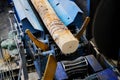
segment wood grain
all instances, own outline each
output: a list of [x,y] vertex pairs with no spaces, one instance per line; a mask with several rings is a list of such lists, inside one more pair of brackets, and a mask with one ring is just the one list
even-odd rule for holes
[[52,8],[47,0],[31,0],[32,2],[32,3],[39,14],[43,21],[43,22],[51,35],[53,39],[56,43],[60,49],[64,54],[69,54],[75,52],[78,47],[79,42],[72,34],[68,29],[60,20]]

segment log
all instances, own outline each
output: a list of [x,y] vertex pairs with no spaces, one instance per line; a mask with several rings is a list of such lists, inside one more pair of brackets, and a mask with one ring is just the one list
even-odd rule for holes
[[31,0],[33,5],[39,14],[41,18],[43,21],[43,22],[51,35],[53,39],[56,43],[62,52],[62,53],[67,54],[69,54],[75,52],[78,47],[79,42],[72,34],[68,29],[60,20],[52,8],[47,0]]

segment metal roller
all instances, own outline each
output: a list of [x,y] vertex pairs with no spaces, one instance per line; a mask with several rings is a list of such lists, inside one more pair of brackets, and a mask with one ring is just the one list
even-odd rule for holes
[[118,28],[119,24],[118,19],[119,21],[119,17],[118,13],[119,15],[118,11],[119,13],[118,8],[118,1],[112,0],[101,0],[99,5],[98,6],[94,17],[93,24],[93,33],[96,44],[101,53],[103,53],[106,57],[114,59],[118,59],[118,53],[120,45],[118,44],[120,44],[119,40],[119,36],[118,36],[120,31],[119,30]]
[[73,74],[80,73],[86,73],[88,69],[88,63],[85,57],[80,57],[76,59],[71,61],[61,61],[62,64],[64,69],[66,72],[68,76],[69,76]]

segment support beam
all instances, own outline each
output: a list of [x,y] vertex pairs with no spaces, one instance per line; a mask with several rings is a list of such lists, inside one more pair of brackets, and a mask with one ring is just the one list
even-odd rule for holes
[[53,39],[64,54],[69,54],[75,52],[78,47],[79,42],[72,34],[67,28],[60,20],[52,8],[47,0],[31,0],[32,2],[32,3],[42,19],[46,27],[51,35]]
[[90,20],[90,17],[86,17],[84,22],[80,30],[79,31],[75,36],[78,40],[80,39],[87,27]]
[[53,55],[49,55],[48,58],[48,59],[45,70],[43,75],[42,80],[53,80],[54,79],[55,71],[56,73],[57,62],[54,56]]
[[26,31],[26,33],[29,37],[35,44],[37,47],[44,51],[48,49],[48,45],[44,43],[39,40],[31,33],[29,29],[26,29],[25,33]]

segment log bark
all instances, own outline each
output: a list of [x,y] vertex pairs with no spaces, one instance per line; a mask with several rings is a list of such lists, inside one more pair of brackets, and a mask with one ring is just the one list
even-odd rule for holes
[[51,35],[53,39],[64,54],[69,54],[75,52],[78,47],[79,42],[72,34],[68,29],[60,20],[52,8],[47,0],[31,0],[32,2],[32,3],[39,14],[43,21],[43,22]]

